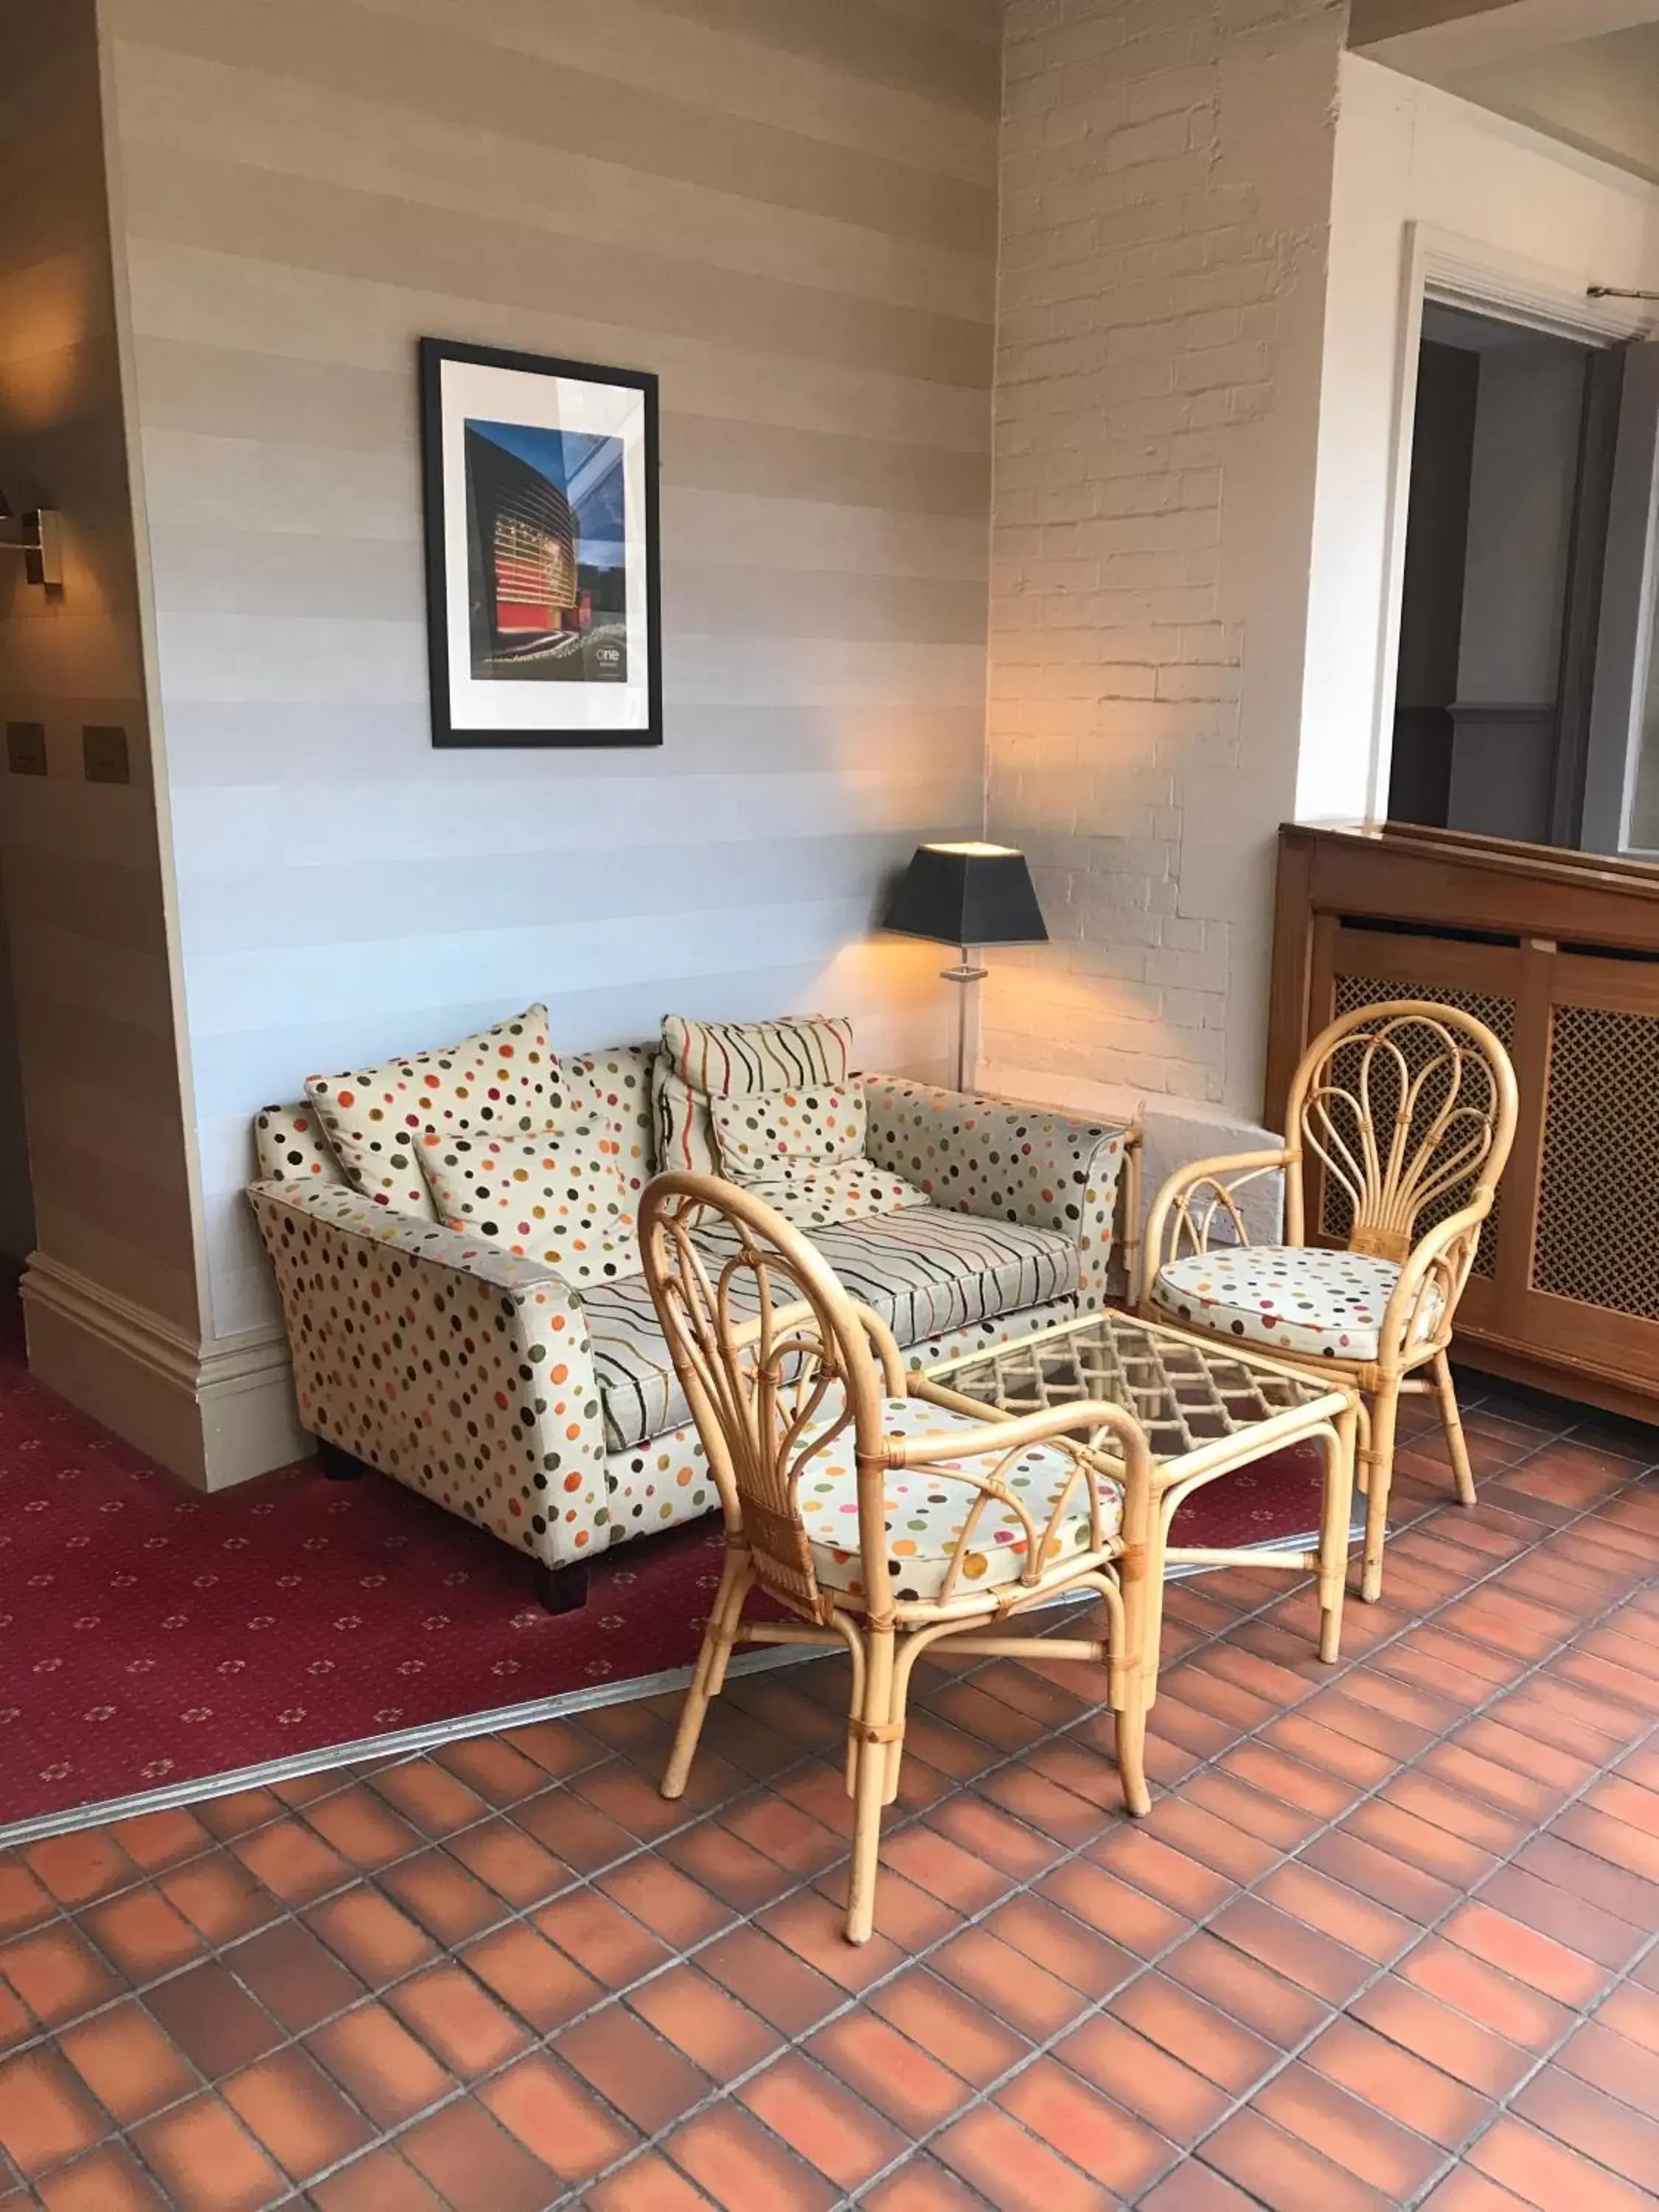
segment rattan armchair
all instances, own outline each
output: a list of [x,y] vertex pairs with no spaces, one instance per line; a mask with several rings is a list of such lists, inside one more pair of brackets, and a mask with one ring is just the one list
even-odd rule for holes
[[[1438,1401],[1459,1500],[1472,1506],[1476,1495],[1448,1358],[1456,1312],[1514,1137],[1517,1099],[1513,1069],[1503,1045],[1481,1022],[1450,1006],[1395,1000],[1361,1008],[1333,1024],[1310,1043],[1291,1080],[1283,1148],[1195,1162],[1169,1179],[1157,1194],[1147,1221],[1142,1310],[1151,1317],[1205,1334],[1225,1335],[1352,1380],[1364,1407],[1358,1465],[1367,1504],[1361,1595],[1379,1596],[1400,1393],[1431,1391]],[[1237,1198],[1243,1184],[1283,1172],[1285,1244],[1252,1247]],[[1308,1241],[1304,1176],[1319,1180],[1325,1243]]]
[[[856,1944],[872,1934],[881,1810],[896,1795],[911,1670],[924,1651],[948,1638],[957,1651],[1003,1656],[1030,1650],[1005,1626],[1016,1613],[1066,1592],[1097,1597],[1103,1608],[1105,1637],[1044,1638],[1042,1655],[1103,1666],[1126,1805],[1137,1814],[1149,1807],[1143,1759],[1147,1711],[1155,1691],[1161,1590],[1146,1575],[1152,1497],[1150,1461],[1142,1431],[1121,1408],[1084,1401],[995,1424],[908,1395],[898,1349],[884,1323],[850,1297],[814,1249],[772,1208],[729,1182],[678,1172],[657,1177],[641,1201],[641,1230],[647,1280],[722,1500],[726,1550],[720,1583],[661,1789],[672,1799],[683,1793],[708,1707],[738,1642],[844,1645],[853,1661],[846,1781],[855,1810],[846,1934]],[[758,1587],[793,1620],[743,1622],[745,1598]]]

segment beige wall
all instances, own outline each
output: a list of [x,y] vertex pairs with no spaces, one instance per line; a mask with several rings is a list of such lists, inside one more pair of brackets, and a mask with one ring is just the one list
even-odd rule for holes
[[1332,166],[1332,114],[1346,9],[1322,0],[1073,0],[1060,19],[1045,0],[1012,0],[1007,19],[996,422],[989,750],[989,828],[1031,852],[1055,944],[1040,953],[998,956],[989,991],[986,1047],[992,1079],[1018,1092],[1096,1102],[1115,1089],[1174,1095],[1254,1112],[1261,1103],[1274,831],[1294,805]]
[[[0,562],[0,718],[46,724],[48,775],[0,774],[0,845],[33,1172],[37,1253],[30,1345],[49,1380],[74,1384],[52,1300],[55,1293],[115,1302],[134,1338],[186,1357],[199,1336],[195,1261],[156,805],[149,738],[105,196],[96,47],[91,0],[54,0],[54,5],[0,9],[0,483],[16,505],[49,503],[65,517],[65,578],[61,595],[27,585],[15,557]],[[118,787],[84,780],[81,732],[85,724],[118,724],[127,732],[132,781]],[[141,1376],[136,1423],[150,1443],[173,1449]]]
[[[739,1017],[826,1002],[854,1011],[869,1064],[944,1068],[951,1010],[927,949],[866,942],[884,879],[920,837],[981,826],[1000,19],[995,0],[101,0],[140,448],[205,1237],[210,1349],[272,1332],[274,1299],[244,1203],[252,1112],[319,1072],[442,1041],[541,996],[570,1048],[651,1035],[666,1009]],[[665,744],[659,751],[434,752],[427,712],[414,341],[424,333],[657,370],[661,377]]]

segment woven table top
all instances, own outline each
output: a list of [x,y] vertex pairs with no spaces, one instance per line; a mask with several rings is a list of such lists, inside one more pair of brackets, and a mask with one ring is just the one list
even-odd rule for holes
[[1016,1417],[1083,1399],[1103,1401],[1132,1413],[1144,1429],[1152,1455],[1166,1465],[1288,1414],[1346,1395],[1342,1384],[1284,1366],[1105,1308],[1017,1341],[928,1369],[924,1380]]

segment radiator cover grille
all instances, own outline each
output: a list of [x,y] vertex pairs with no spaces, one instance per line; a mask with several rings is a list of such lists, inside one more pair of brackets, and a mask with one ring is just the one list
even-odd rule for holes
[[1659,1017],[1579,1006],[1558,1006],[1553,1018],[1533,1279],[1537,1290],[1645,1320],[1659,1319]]

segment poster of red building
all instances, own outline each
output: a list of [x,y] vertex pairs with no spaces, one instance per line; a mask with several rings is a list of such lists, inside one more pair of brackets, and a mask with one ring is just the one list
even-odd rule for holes
[[433,738],[438,745],[656,744],[660,738],[655,379],[648,374],[429,341],[422,341]]

